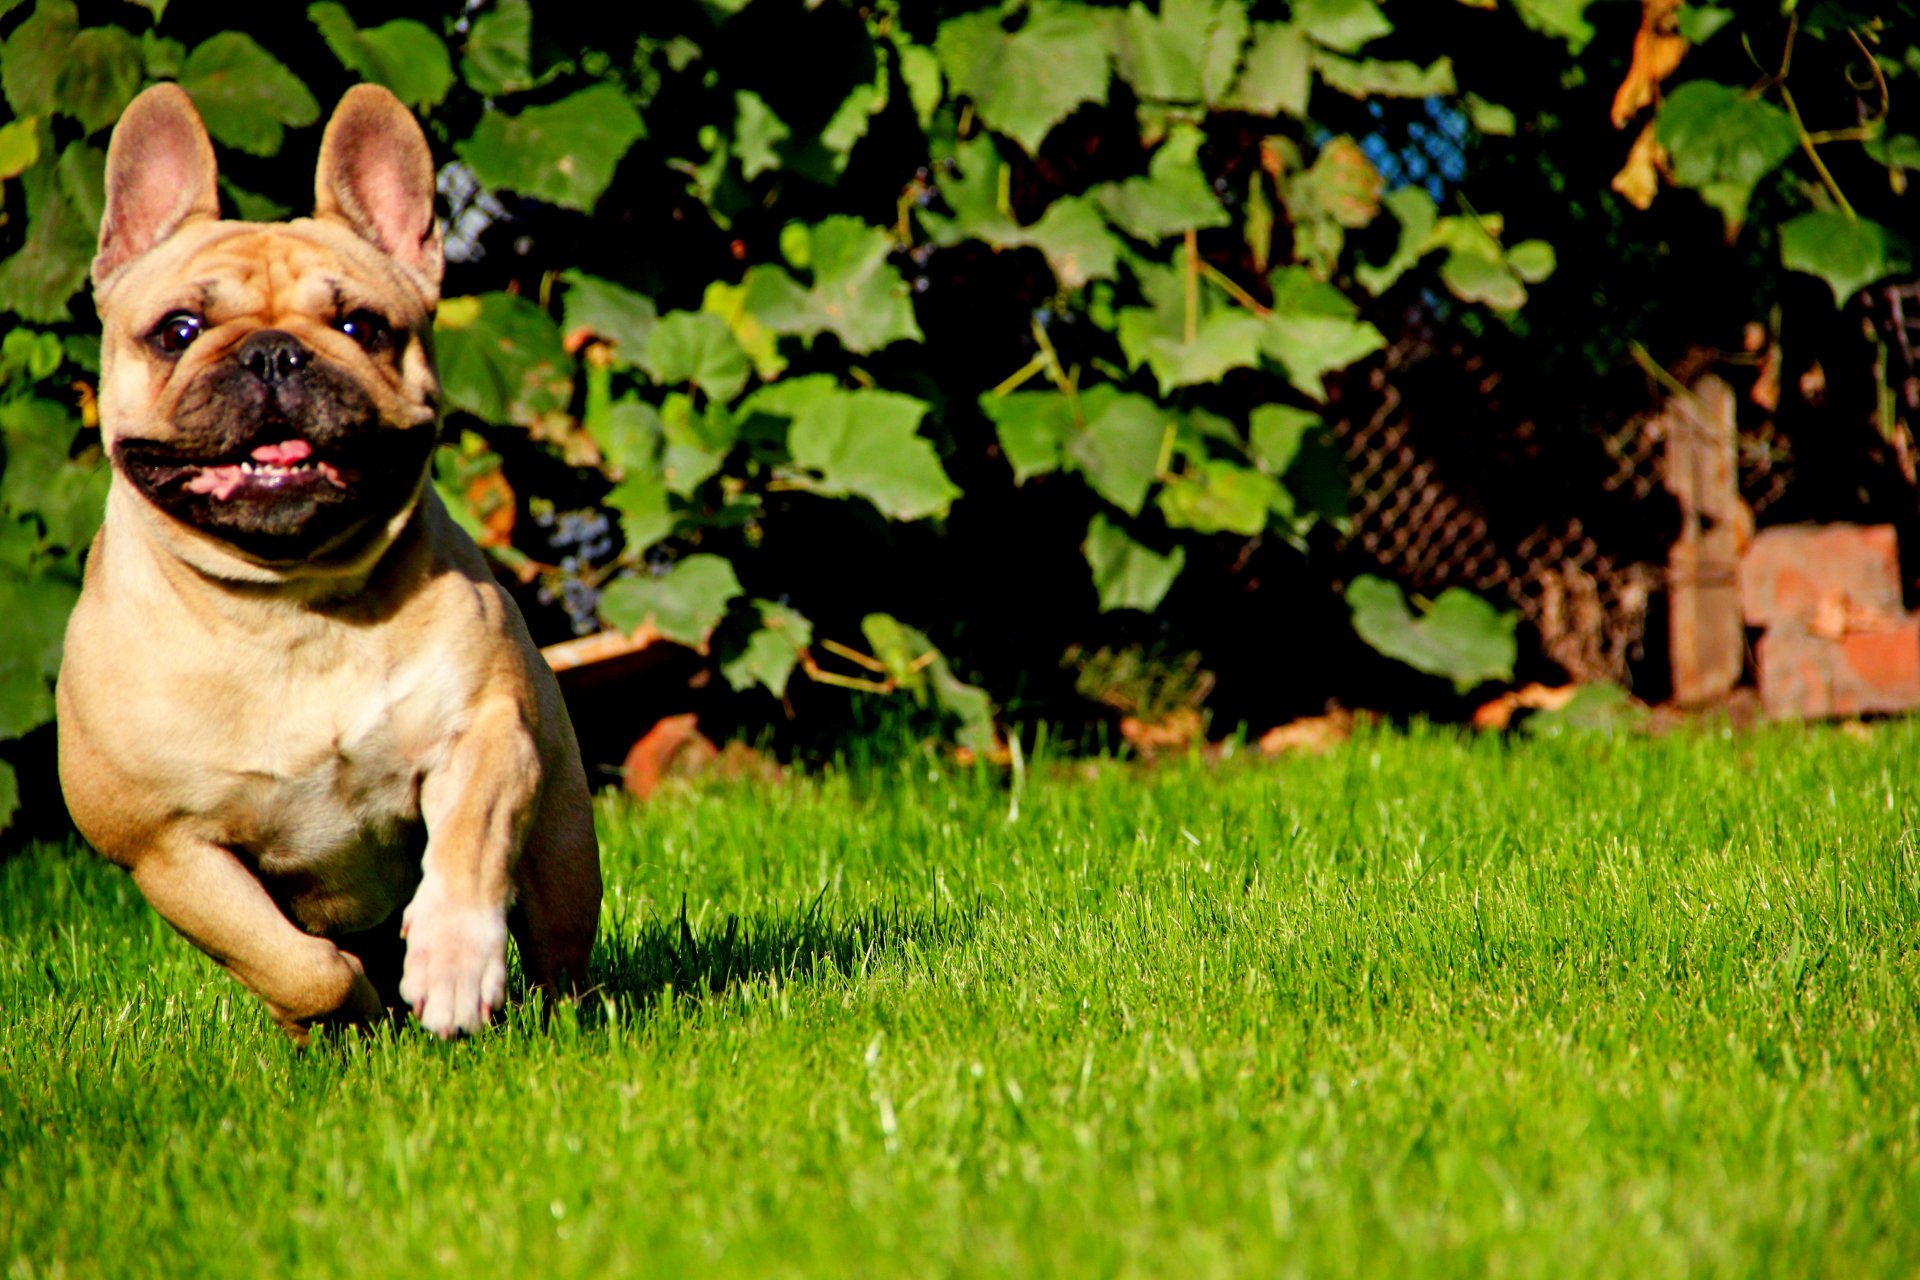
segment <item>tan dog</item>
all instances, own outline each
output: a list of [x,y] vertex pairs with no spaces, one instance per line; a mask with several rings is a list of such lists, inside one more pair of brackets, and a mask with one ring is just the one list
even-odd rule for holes
[[362,85],[346,94],[324,133],[313,217],[277,225],[219,221],[212,147],[187,95],[159,84],[131,103],[112,137],[94,290],[104,326],[99,417],[114,470],[104,520],[69,627],[58,692],[61,783],[78,827],[103,854],[126,867],[157,912],[260,996],[296,1039],[315,1021],[370,1021],[399,998],[443,1037],[480,1027],[504,1001],[508,925],[531,980],[554,993],[584,981],[602,891],[587,785],[559,690],[513,605],[427,483],[440,402],[429,342],[442,269],[431,156],[416,121],[387,90]]

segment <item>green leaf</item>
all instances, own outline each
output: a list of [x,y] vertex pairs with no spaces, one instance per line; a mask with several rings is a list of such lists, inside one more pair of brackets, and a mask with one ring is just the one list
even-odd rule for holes
[[1113,223],[1143,242],[1153,245],[1165,237],[1192,228],[1203,229],[1229,225],[1232,220],[1218,200],[1199,165],[1197,153],[1205,138],[1200,129],[1190,124],[1177,124],[1149,162],[1149,174],[1094,188],[1090,193]]
[[607,463],[618,473],[625,476],[655,474],[659,469],[664,427],[660,413],[652,405],[629,393],[608,405],[604,414],[589,418],[585,424]]
[[495,424],[531,425],[545,414],[564,412],[572,393],[571,364],[557,327],[536,303],[511,293],[498,292],[443,300],[436,321],[436,343],[441,381],[447,404]]
[[1000,745],[991,700],[984,691],[957,679],[945,658],[924,634],[885,614],[871,614],[862,619],[862,630],[870,647],[899,687],[924,705],[931,704],[960,723],[956,738],[960,745],[983,755],[997,750]]
[[1583,17],[1592,0],[1514,0],[1514,7],[1525,24],[1537,31],[1563,40],[1572,54],[1579,54],[1594,35],[1594,27]]
[[1177,547],[1169,554],[1163,556],[1132,540],[1121,527],[1097,514],[1091,519],[1085,541],[1085,554],[1090,565],[1102,612],[1125,608],[1151,612],[1156,609],[1185,565],[1185,548]]
[[789,363],[779,352],[776,334],[746,308],[747,291],[743,285],[731,285],[721,281],[710,281],[702,298],[702,310],[721,317],[751,362],[755,372],[764,382],[780,378]]
[[1557,256],[1551,243],[1536,239],[1522,242],[1513,246],[1506,254],[1507,264],[1522,281],[1531,284],[1539,283],[1550,277],[1557,265]]
[[662,637],[702,652],[730,603],[742,593],[732,566],[720,556],[695,553],[677,562],[663,575],[619,578],[604,589],[600,599],[600,614],[612,626],[628,634],[650,624]]
[[1516,310],[1526,302],[1527,294],[1522,282],[1501,260],[1477,254],[1456,252],[1449,255],[1441,269],[1441,279],[1455,296],[1464,301],[1483,303],[1501,310]]
[[1294,25],[1275,23],[1257,23],[1238,81],[1222,106],[1266,117],[1283,113],[1297,117],[1305,116],[1310,90],[1311,51],[1304,34]]
[[140,40],[141,53],[147,80],[177,79],[185,62],[186,50],[183,42],[162,37],[152,30],[142,33]]
[[749,361],[723,318],[712,313],[683,311],[662,315],[653,330],[640,363],[657,383],[668,386],[691,382],[716,401],[730,401],[742,391],[751,372]]
[[1019,32],[1005,32],[999,11],[985,10],[950,19],[940,26],[934,49],[954,94],[970,97],[979,116],[987,125],[1011,138],[1030,154],[1036,152],[1050,129],[1082,103],[1104,101],[1110,74],[1104,17],[1089,8],[1060,6],[1033,9]]
[[1193,103],[1218,99],[1237,66],[1248,25],[1244,7],[1236,0],[1162,0],[1158,14],[1137,1],[1126,11],[1112,15],[1109,32],[1116,74],[1130,85],[1140,98],[1153,101]]
[[1384,292],[1433,247],[1430,240],[1437,221],[1437,209],[1432,197],[1420,186],[1407,186],[1388,194],[1383,201],[1384,207],[1393,214],[1400,227],[1397,246],[1391,258],[1379,267],[1362,263],[1355,269],[1355,277],[1363,287],[1376,296]]
[[1415,63],[1346,59],[1330,53],[1315,51],[1312,64],[1328,86],[1353,98],[1386,97],[1424,98],[1451,95],[1457,90],[1451,61],[1443,56],[1423,69]]
[[1255,407],[1250,416],[1250,449],[1256,464],[1269,475],[1278,476],[1285,474],[1300,453],[1302,444],[1308,433],[1323,428],[1322,419],[1314,413],[1296,407],[1278,404],[1268,404]]
[[64,67],[67,47],[79,32],[76,6],[68,0],[40,0],[30,15],[14,29],[0,48],[0,84],[15,117],[47,116],[63,110],[56,84]]
[[702,411],[696,412],[691,396],[677,392],[668,396],[662,406],[660,417],[665,444],[660,463],[661,473],[670,491],[687,498],[721,469],[738,438],[739,423],[724,402],[709,400]]
[[600,82],[549,105],[528,108],[515,116],[493,111],[483,115],[472,136],[455,147],[483,185],[511,190],[558,206],[589,212],[611,181],[620,159],[645,132],[640,118],[620,87]]
[[271,156],[281,148],[285,127],[302,128],[319,120],[319,106],[302,81],[249,36],[235,30],[217,33],[193,49],[182,67],[179,84],[191,97],[209,133],[219,142],[254,155]]
[[1470,119],[1477,131],[1486,136],[1510,137],[1516,133],[1517,121],[1514,113],[1511,109],[1483,98],[1472,92],[1465,95],[1465,104]]
[[1034,476],[1057,470],[1061,465],[1065,444],[1077,428],[1072,405],[1065,395],[1056,391],[1032,391],[995,396],[990,393],[980,396],[980,410],[994,423],[1003,453],[1012,467],[1017,485]]
[[1114,277],[1122,242],[1108,229],[1088,200],[1076,196],[1054,199],[1038,222],[1024,227],[999,206],[1002,165],[990,135],[981,135],[955,147],[952,175],[940,181],[940,192],[954,214],[950,218],[929,210],[920,217],[935,245],[949,245],[973,238],[999,248],[1032,247],[1041,250],[1062,289],[1075,290],[1094,279]]
[[238,217],[248,221],[267,222],[285,220],[291,212],[288,207],[266,197],[240,188],[224,177],[218,179],[219,190],[225,195]]
[[444,42],[426,25],[410,19],[395,19],[371,28],[359,29],[343,5],[326,0],[308,7],[308,16],[342,65],[365,81],[384,85],[404,102],[418,109],[438,106],[454,83],[451,59]]
[[1294,0],[1291,7],[1294,22],[1314,41],[1328,48],[1347,53],[1356,51],[1370,40],[1391,33],[1393,25],[1381,12],[1378,0]]
[[673,532],[676,522],[669,505],[669,491],[663,478],[658,475],[635,473],[624,479],[607,494],[606,503],[620,514],[625,554],[637,555],[666,538]]
[[657,309],[651,299],[608,281],[575,269],[561,273],[560,280],[565,287],[563,298],[564,332],[571,337],[585,330],[611,345],[616,361],[628,365],[639,364],[658,319]]
[[1347,586],[1346,597],[1356,631],[1367,644],[1384,655],[1426,673],[1446,677],[1462,695],[1485,680],[1510,680],[1518,649],[1514,636],[1518,614],[1498,611],[1486,601],[1460,588],[1449,589],[1437,598],[1424,616],[1416,619],[1399,587],[1380,578],[1362,575]]
[[849,216],[837,215],[813,226],[809,238],[813,284],[804,288],[781,267],[763,263],[750,268],[743,281],[746,289],[745,310],[776,332],[811,337],[826,331],[835,334],[847,350],[859,355],[877,351],[895,341],[922,339],[905,282],[887,260],[893,246],[886,231]]
[[1164,518],[1170,527],[1191,529],[1203,533],[1231,532],[1251,537],[1265,529],[1269,510],[1285,503],[1285,495],[1273,478],[1258,471],[1211,458],[1195,468],[1166,480],[1156,500]]
[[896,47],[899,70],[917,119],[923,130],[930,125],[934,113],[943,99],[943,82],[938,60],[932,49],[913,43],[896,33]]
[[475,20],[465,43],[460,68],[461,76],[472,89],[486,97],[499,97],[532,87],[536,83],[531,64],[532,11],[528,0],[497,0],[495,7]]
[[0,761],[0,831],[5,831],[18,811],[19,794],[17,777],[12,765],[4,761]]
[[0,309],[9,310],[25,321],[40,323],[70,323],[69,299],[87,283],[89,267],[96,247],[98,221],[78,208],[53,167],[40,163],[21,175],[23,202],[28,213],[24,244],[0,263]]
[[1656,137],[1669,153],[1675,183],[1698,190],[1705,201],[1724,215],[1730,234],[1736,233],[1744,218],[1747,205],[1755,186],[1797,147],[1797,134],[1787,113],[1758,98],[1714,81],[1696,80],[1682,85],[1664,100],[1655,119]]
[[0,568],[0,615],[7,619],[4,642],[0,644],[0,739],[15,738],[55,718],[54,683],[59,669],[67,619],[78,597],[78,585],[67,573],[40,565],[37,571],[25,572],[12,568]]
[[1842,305],[1863,287],[1898,271],[1904,271],[1912,264],[1908,244],[1876,222],[1837,211],[1817,211],[1799,215],[1780,227],[1781,262],[1789,269],[1813,274],[1828,284],[1837,307]]
[[82,29],[69,41],[62,65],[56,77],[54,90],[62,112],[79,120],[88,135],[113,123],[140,89],[143,75],[143,63],[138,42],[125,30],[114,25]]
[[64,405],[42,398],[29,396],[0,403],[0,439],[5,445],[5,467],[0,472],[0,513],[10,520],[32,516],[41,530],[40,549],[56,548],[77,553],[90,545],[103,514],[110,473],[109,465],[97,455],[87,464],[71,460],[69,453],[80,424]]
[[1282,365],[1292,385],[1315,400],[1325,400],[1324,374],[1347,366],[1385,346],[1385,339],[1374,326],[1357,318],[1357,308],[1345,295],[1330,285],[1314,280],[1303,267],[1280,267],[1271,277],[1274,296],[1273,313],[1267,318],[1261,339],[1262,351]]
[[740,651],[721,665],[722,673],[735,691],[743,691],[757,683],[777,698],[783,698],[792,673],[798,664],[800,655],[812,642],[813,630],[809,620],[788,606],[769,600],[753,600],[751,604],[758,616],[759,624]]
[[41,153],[37,117],[28,117],[0,127],[0,180],[10,179],[18,176],[38,162]]
[[1185,341],[1184,332],[1167,332],[1168,314],[1144,308],[1131,308],[1117,312],[1119,341],[1134,367],[1144,362],[1154,371],[1162,396],[1181,386],[1211,384],[1232,368],[1252,368],[1258,363],[1265,326],[1260,318],[1240,310],[1215,310],[1198,320],[1193,341]]
[[865,498],[891,519],[910,521],[933,515],[944,515],[959,491],[948,478],[931,443],[916,433],[928,407],[925,402],[887,390],[840,392],[812,403],[794,418],[787,441],[795,464],[819,475],[815,490],[830,495],[851,494]]
[[740,161],[743,177],[750,181],[761,173],[779,168],[781,164],[778,147],[792,135],[790,129],[759,96],[750,91],[742,90],[735,93],[736,119],[734,134],[734,150]]
[[1160,451],[1170,423],[1168,413],[1148,398],[1100,385],[1081,394],[1081,407],[1087,426],[1068,441],[1066,452],[1097,494],[1131,516],[1139,515],[1156,473]]

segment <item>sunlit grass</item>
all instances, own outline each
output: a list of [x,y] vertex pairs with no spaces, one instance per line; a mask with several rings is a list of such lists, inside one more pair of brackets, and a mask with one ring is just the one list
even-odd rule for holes
[[1293,1274],[1591,1276],[1914,1275],[1920,1255],[1920,724],[1886,724],[1862,741],[1833,730],[1506,744],[1431,731],[1369,735],[1322,759],[1132,770],[1106,765],[1036,767],[1010,824],[1011,797],[996,780],[911,761],[762,789],[672,794],[642,810],[612,803],[601,813],[609,889],[600,971],[606,996],[541,1024],[526,1008],[478,1040],[445,1046],[414,1033],[290,1050],[249,998],[153,919],[123,875],[83,852],[38,848],[0,865],[0,1253],[13,1275],[397,1275],[422,1269],[529,1275]]

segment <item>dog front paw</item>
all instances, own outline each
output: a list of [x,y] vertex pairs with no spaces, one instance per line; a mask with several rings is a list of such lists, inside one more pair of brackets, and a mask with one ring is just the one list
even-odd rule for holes
[[444,1039],[471,1032],[486,1024],[505,999],[507,929],[503,910],[416,899],[407,909],[403,919],[406,953],[399,993],[425,1028]]

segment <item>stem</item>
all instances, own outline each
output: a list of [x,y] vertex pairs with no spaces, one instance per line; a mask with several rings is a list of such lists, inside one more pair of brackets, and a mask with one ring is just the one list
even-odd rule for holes
[[1201,273],[1225,292],[1237,303],[1262,319],[1272,315],[1271,309],[1260,302],[1236,282],[1210,263],[1203,261],[1200,265]]
[[1788,111],[1798,137],[1799,144],[1810,160],[1829,193],[1850,221],[1857,221],[1858,215],[1847,200],[1830,172],[1820,157],[1812,136],[1806,128],[1789,89],[1782,83],[1779,88],[1783,103]]
[[1191,346],[1197,339],[1198,307],[1199,256],[1197,249],[1197,229],[1189,227],[1184,234],[1186,258],[1184,341]]
[[1050,362],[1046,353],[1042,352],[1036,355],[1026,364],[995,386],[988,394],[996,399],[1017,389],[1028,381],[1036,374],[1048,368]]

